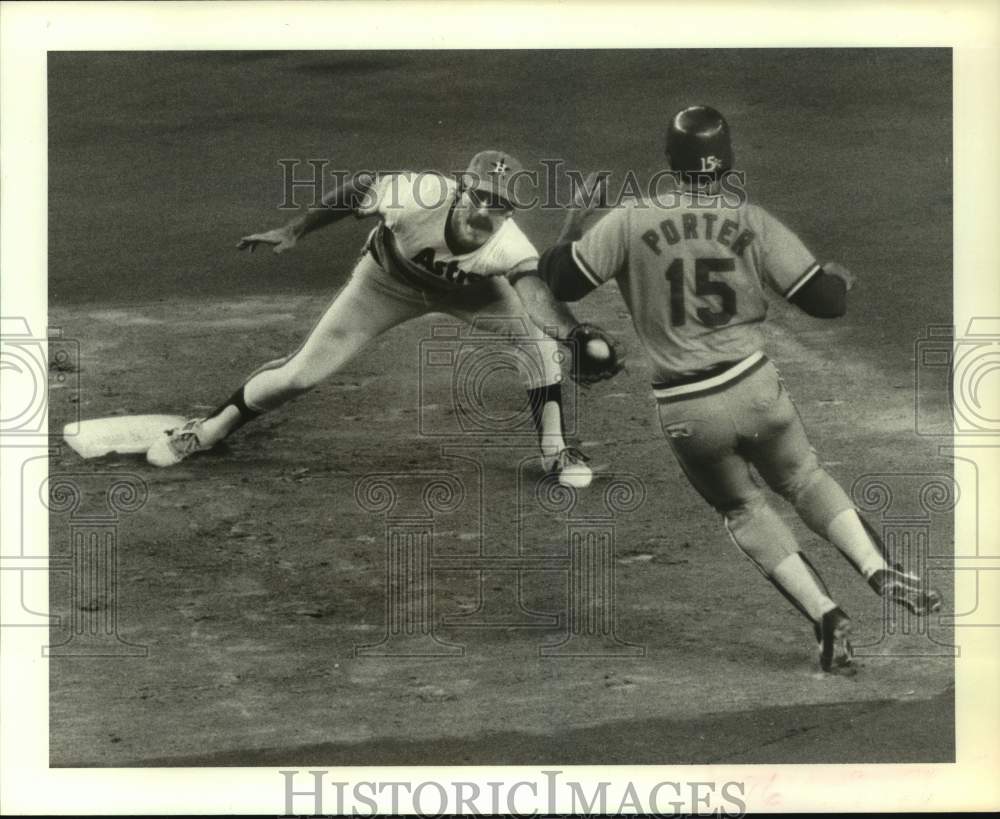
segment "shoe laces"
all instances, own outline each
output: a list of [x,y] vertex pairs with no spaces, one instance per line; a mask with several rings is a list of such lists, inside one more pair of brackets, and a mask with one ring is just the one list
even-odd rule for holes
[[176,454],[181,455],[187,455],[201,448],[201,443],[199,435],[200,427],[200,422],[196,420],[187,422],[183,427],[178,430],[171,431],[170,436],[170,445]]
[[902,567],[897,564],[890,568],[887,578],[890,582],[893,581],[901,582],[915,586],[921,587],[925,584],[918,575],[904,571]]
[[561,468],[572,464],[581,463],[585,463],[591,459],[579,449],[575,447],[566,447],[558,453],[556,462],[557,466]]
[[920,578],[914,575],[905,572],[897,565],[893,565],[886,568],[877,570],[869,579],[869,583],[877,593],[882,594],[888,589],[901,586],[909,588],[922,585]]

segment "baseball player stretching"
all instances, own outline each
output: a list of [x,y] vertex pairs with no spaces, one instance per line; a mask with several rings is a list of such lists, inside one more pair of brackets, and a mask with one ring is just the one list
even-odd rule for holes
[[519,320],[527,334],[518,344],[528,381],[530,405],[538,433],[544,467],[567,486],[586,487],[593,477],[584,455],[564,442],[560,392],[561,372],[556,341],[539,328],[548,328],[560,340],[573,341],[582,329],[536,276],[527,276],[538,268],[538,252],[512,219],[513,186],[520,166],[509,154],[485,150],[474,157],[460,184],[439,174],[392,174],[349,183],[325,197],[321,206],[280,228],[244,237],[237,247],[252,251],[259,245],[270,245],[277,254],[293,247],[302,236],[349,215],[379,217],[349,280],[295,353],[264,365],[207,418],[189,420],[182,428],[166,431],[148,451],[147,460],[158,467],[173,465],[195,452],[211,448],[243,424],[305,392],[343,368],[369,341],[404,321],[433,312],[445,312],[469,322],[475,319]]
[[852,276],[837,264],[820,265],[792,232],[761,207],[724,199],[719,176],[734,166],[727,121],[712,108],[697,106],[682,110],[670,121],[666,154],[681,186],[674,206],[668,208],[637,200],[615,209],[579,239],[586,209],[570,210],[561,238],[576,241],[559,243],[543,255],[538,271],[558,299],[574,301],[613,278],[617,280],[637,333],[654,365],[654,391],[663,432],[689,481],[722,516],[733,542],[814,625],[824,671],[844,670],[851,665],[850,620],[834,600],[783,521],[768,504],[750,469],[754,466],[768,486],[791,502],[808,528],[834,544],[879,593],[919,615],[940,609],[942,597],[917,577],[887,563],[879,541],[835,480],[822,468],[777,370],[764,354],[761,323],[766,317],[765,283],[811,316],[829,318],[844,315]]

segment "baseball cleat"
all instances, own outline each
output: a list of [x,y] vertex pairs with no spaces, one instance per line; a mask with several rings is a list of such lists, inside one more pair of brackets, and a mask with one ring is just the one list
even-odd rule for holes
[[195,452],[206,450],[212,448],[202,444],[201,437],[202,419],[193,419],[187,421],[182,427],[166,430],[153,444],[146,453],[148,463],[158,467],[167,467],[175,465]]
[[926,585],[918,576],[902,571],[901,566],[895,565],[886,569],[878,569],[868,580],[869,584],[879,595],[904,607],[917,616],[940,611],[942,604],[942,595],[936,590]]
[[820,623],[814,625],[820,656],[820,665],[823,671],[833,673],[843,672],[849,669],[853,670],[853,650],[849,639],[851,634],[852,626],[850,619],[843,610],[838,607],[824,613]]
[[592,483],[593,473],[586,463],[590,459],[578,449],[568,446],[555,455],[549,458],[543,458],[543,463],[549,475],[555,477],[561,485],[574,488],[586,488]]

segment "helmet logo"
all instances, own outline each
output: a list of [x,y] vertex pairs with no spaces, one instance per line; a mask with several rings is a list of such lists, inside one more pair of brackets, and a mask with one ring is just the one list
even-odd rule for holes
[[508,166],[503,158],[502,158],[495,161],[492,168],[491,173],[496,174],[504,174],[508,170]]
[[722,164],[722,160],[713,155],[706,157],[700,157],[701,166],[700,170],[704,172],[711,172],[717,170]]

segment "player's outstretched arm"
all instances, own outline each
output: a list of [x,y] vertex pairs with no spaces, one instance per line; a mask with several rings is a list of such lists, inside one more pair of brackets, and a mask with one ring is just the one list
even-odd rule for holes
[[237,244],[237,249],[247,250],[252,254],[260,244],[271,246],[274,253],[279,254],[294,247],[297,242],[297,237],[290,224],[282,227],[259,233],[244,236]]
[[548,286],[535,274],[520,275],[514,282],[513,286],[531,319],[539,328],[557,340],[567,340],[576,326],[580,323],[565,304],[556,300]]
[[532,321],[545,332],[560,341],[567,343],[574,351],[575,363],[570,376],[585,386],[613,377],[624,368],[613,338],[600,328],[579,321],[566,305],[556,300],[544,281],[536,275],[527,274],[515,280],[514,285]]
[[279,254],[291,249],[296,245],[299,239],[307,234],[356,212],[358,205],[364,200],[374,180],[369,176],[363,176],[350,180],[324,196],[320,206],[308,209],[300,216],[279,228],[243,237],[237,245],[237,249],[245,249],[252,253],[260,245],[270,245],[274,253]]

